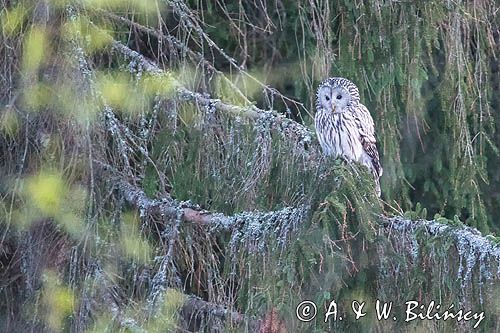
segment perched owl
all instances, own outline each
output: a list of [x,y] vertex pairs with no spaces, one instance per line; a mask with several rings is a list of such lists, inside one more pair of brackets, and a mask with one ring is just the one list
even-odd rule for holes
[[376,192],[380,197],[380,186],[379,179],[383,172],[379,158],[374,131],[374,123],[369,111],[360,101],[359,91],[356,85],[346,78],[334,77],[326,80],[320,84],[317,92],[315,122],[315,126],[320,144],[325,155],[335,157],[339,156],[347,160],[360,162],[371,170],[374,176],[376,185]]

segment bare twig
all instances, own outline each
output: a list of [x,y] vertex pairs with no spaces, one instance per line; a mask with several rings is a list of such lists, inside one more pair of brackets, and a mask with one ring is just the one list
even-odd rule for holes
[[[304,126],[274,111],[263,110],[253,106],[242,107],[229,104],[217,99],[210,98],[205,94],[194,92],[182,86],[178,85],[177,92],[178,96],[187,101],[192,101],[201,106],[206,107],[214,108],[221,111],[248,118],[252,120],[259,120],[268,122],[271,128],[277,129],[280,133],[288,139],[294,140],[298,145],[309,149],[304,149],[304,154],[317,159],[318,146],[313,149],[313,145],[306,147],[311,141],[314,136],[310,130]],[[144,70],[152,74],[160,74],[165,73],[156,64],[139,53],[131,49],[127,46],[117,41],[113,41],[112,48],[138,65]]]
[[219,70],[211,63],[204,58],[202,54],[195,52],[174,36],[163,33],[155,29],[142,25],[127,18],[104,10],[99,10],[104,16],[116,21],[124,23],[138,30],[151,35],[155,37],[159,40],[165,40],[172,46],[180,51],[189,55],[193,59],[204,66],[206,70],[216,73],[227,83],[231,86],[231,87],[245,103],[249,105],[252,104],[251,102],[231,80],[229,80],[223,72]]
[[266,91],[273,95],[279,96],[284,101],[292,102],[297,108],[302,108],[307,114],[309,112],[302,103],[295,100],[284,95],[277,90],[263,83],[245,70],[244,66],[240,65],[235,59],[227,54],[222,48],[217,45],[203,29],[193,13],[183,1],[173,0],[175,1],[166,1],[172,8],[177,15],[181,18],[181,22],[186,25],[187,28],[195,30],[199,36],[207,42],[208,46],[214,49],[233,67],[239,72],[259,85]]

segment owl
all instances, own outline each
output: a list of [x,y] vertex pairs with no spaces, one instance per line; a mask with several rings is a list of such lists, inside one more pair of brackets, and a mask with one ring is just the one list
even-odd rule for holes
[[316,103],[315,126],[319,142],[325,155],[344,158],[348,161],[356,161],[368,167],[374,176],[377,195],[380,196],[380,186],[379,179],[383,171],[379,159],[374,130],[374,123],[369,111],[360,101],[359,91],[356,85],[346,78],[334,77],[328,79],[321,83],[317,91]]

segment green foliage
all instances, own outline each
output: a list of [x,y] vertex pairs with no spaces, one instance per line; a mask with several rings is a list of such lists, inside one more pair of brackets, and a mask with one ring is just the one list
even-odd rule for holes
[[435,214],[434,219],[437,222],[442,224],[446,224],[456,226],[463,226],[463,222],[460,221],[459,217],[455,215],[453,219],[449,219],[440,215],[441,214]]
[[[369,108],[375,120],[376,130],[383,157],[382,191],[388,203],[395,201],[403,210],[410,210],[415,202],[419,202],[432,214],[441,213],[451,218],[456,215],[469,224],[485,231],[494,226],[492,210],[495,204],[489,197],[497,186],[489,184],[486,160],[497,159],[491,103],[495,97],[492,88],[497,82],[491,64],[497,55],[493,43],[495,30],[487,24],[494,10],[489,2],[476,7],[470,2],[452,5],[437,1],[413,2],[400,2],[386,5],[376,1],[365,1],[355,5],[349,1],[332,3],[319,3],[314,7],[302,1],[286,3],[286,19],[273,5],[266,8],[238,8],[236,2],[220,6],[203,3],[204,17],[209,33],[227,53],[245,52],[249,35],[262,37],[267,43],[254,43],[259,51],[246,54],[252,67],[269,67],[279,72],[285,62],[291,69],[277,81],[272,70],[266,77],[268,82],[302,101],[309,101],[308,106],[313,107],[315,84],[329,76],[348,77],[359,86],[363,101]],[[239,12],[246,12],[255,27],[235,29],[219,19],[223,13]],[[258,28],[276,24],[274,31],[268,36]],[[289,106],[274,102],[273,107],[279,109]],[[192,2],[195,8],[200,3]],[[290,42],[291,37],[298,42]],[[279,56],[268,57],[272,53]]]
[[335,176],[337,184],[335,191],[326,196],[323,202],[320,203],[312,218],[312,224],[317,223],[321,225],[323,232],[329,235],[334,239],[343,239],[349,234],[356,235],[359,231],[367,241],[372,241],[375,236],[375,230],[374,219],[376,215],[381,213],[381,209],[373,189],[373,184],[366,169],[357,170],[354,166],[344,164],[336,167],[331,171]]
[[405,212],[404,215],[407,218],[413,220],[422,219],[426,219],[427,217],[427,209],[420,204],[420,202],[416,202],[418,203],[416,204],[414,210],[410,210]]
[[[362,320],[355,320],[349,311],[351,300],[365,301],[372,310],[377,299],[395,302],[398,319],[403,317],[405,301],[417,299],[424,303],[436,299],[446,307],[451,303],[487,313],[480,330],[491,331],[498,326],[499,298],[497,261],[490,261],[465,242],[443,235],[429,237],[428,229],[411,226],[397,230],[383,230],[385,207],[395,207],[411,220],[430,217],[454,231],[466,224],[485,232],[499,228],[495,213],[500,209],[497,191],[500,179],[495,122],[500,122],[498,88],[496,1],[466,2],[418,1],[216,1],[85,1],[74,7],[70,1],[3,1],[0,19],[2,63],[0,81],[0,279],[4,302],[0,302],[0,327],[10,330],[173,331],[186,327],[180,317],[188,294],[231,307],[221,316],[228,319],[231,310],[247,315],[242,324],[208,314],[189,323],[205,331],[233,331],[276,310],[290,331],[450,331],[464,328],[453,322],[417,322],[401,328],[401,321],[376,321],[373,310]],[[311,128],[317,83],[329,76],[347,76],[359,86],[363,101],[375,119],[378,143],[383,159],[382,202],[374,195],[372,175],[363,167],[321,157],[316,142],[297,142],[264,118],[199,103],[177,92],[179,86],[232,105],[274,109]],[[119,180],[144,191],[150,199],[171,197],[189,207],[199,207],[234,219],[234,228],[221,233],[216,226],[185,222],[178,206],[172,215],[130,207]],[[325,322],[321,316],[309,323],[298,322],[294,314],[299,301],[314,300],[321,315],[331,300],[337,300],[345,321]],[[126,57],[115,48],[119,41],[138,52]],[[161,73],[148,73],[148,65],[166,69]],[[498,237],[490,235],[486,247],[499,242]],[[144,63],[133,57],[143,54]]]

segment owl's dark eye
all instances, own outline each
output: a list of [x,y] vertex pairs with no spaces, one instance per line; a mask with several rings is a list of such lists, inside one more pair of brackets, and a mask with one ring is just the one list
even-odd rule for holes
[[337,95],[336,97],[339,101],[342,97],[341,95]]
[[330,97],[329,96],[325,96],[325,98],[328,102],[330,99]]

